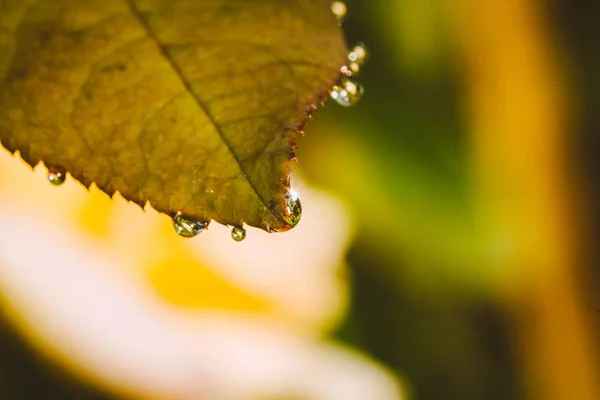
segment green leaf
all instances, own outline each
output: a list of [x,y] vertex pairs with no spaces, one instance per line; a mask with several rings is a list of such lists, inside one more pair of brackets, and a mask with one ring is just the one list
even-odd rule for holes
[[347,52],[343,36],[327,0],[0,0],[0,141],[10,152],[18,151],[32,167],[42,161],[48,166],[61,166],[87,187],[93,183],[111,196],[117,191],[126,198],[143,206],[148,200],[155,209],[173,216],[178,211],[197,220],[240,226],[246,224],[268,230],[288,230],[296,221],[289,217],[288,199],[290,170],[297,130],[302,129],[307,112],[337,80]]

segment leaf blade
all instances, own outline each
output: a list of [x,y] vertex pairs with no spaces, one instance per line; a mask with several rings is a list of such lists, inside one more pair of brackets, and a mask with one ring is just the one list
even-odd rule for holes
[[291,155],[295,142],[295,132],[303,123],[305,110],[335,81],[346,50],[343,39],[325,0],[270,1],[208,1],[116,0],[102,1],[60,0],[30,3],[15,33],[15,46],[0,93],[0,140],[10,150],[18,150],[30,164],[61,165],[88,187],[92,182],[109,194],[119,191],[124,197],[141,205],[148,201],[160,211],[172,214],[179,211],[199,220],[239,226],[246,224],[264,229],[291,229],[285,218]]

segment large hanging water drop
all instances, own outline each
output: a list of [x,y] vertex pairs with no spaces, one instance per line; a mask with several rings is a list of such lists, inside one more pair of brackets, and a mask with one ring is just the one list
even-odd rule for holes
[[341,105],[347,107],[352,106],[358,103],[364,92],[363,86],[359,83],[346,78],[343,78],[339,85],[335,86],[331,89],[330,94],[331,98]]
[[195,237],[206,229],[206,223],[202,222],[195,221],[190,218],[185,216],[178,212],[173,219],[173,224],[174,228],[178,235],[188,238]]
[[47,178],[50,183],[56,186],[60,186],[61,185],[65,182],[66,178],[66,169],[60,166],[55,166],[57,167],[49,167],[48,169],[48,173]]
[[286,212],[284,216],[284,220],[292,227],[296,226],[300,220],[302,215],[302,208],[298,193],[292,189],[286,196],[288,200]]
[[231,235],[234,241],[239,242],[243,241],[246,237],[246,231],[244,228],[240,227],[234,227],[232,230]]
[[347,12],[347,7],[345,3],[341,1],[333,1],[331,5],[331,10],[338,20],[338,24],[341,26],[343,22],[343,20]]

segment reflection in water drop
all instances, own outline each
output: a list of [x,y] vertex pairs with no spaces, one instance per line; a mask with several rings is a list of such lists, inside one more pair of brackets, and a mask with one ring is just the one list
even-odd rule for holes
[[48,170],[48,181],[52,184],[56,186],[60,186],[61,185],[65,182],[66,178],[66,169],[60,166],[56,166],[58,167],[49,167]]
[[330,94],[331,98],[341,105],[347,107],[352,106],[358,103],[364,92],[364,87],[360,84],[344,77],[341,82],[338,86],[335,86],[331,89]]
[[244,228],[240,227],[234,227],[232,230],[231,235],[234,241],[239,242],[243,241],[246,237],[246,231]]
[[298,193],[292,188],[286,196],[288,200],[286,212],[284,216],[284,220],[292,227],[296,226],[300,220],[302,215],[302,209],[301,204]]
[[190,238],[196,236],[202,232],[206,229],[206,223],[202,222],[195,221],[185,216],[180,213],[177,213],[173,220],[173,225],[175,230],[179,235],[183,237]]
[[338,23],[341,27],[343,20],[347,12],[347,7],[345,3],[341,1],[333,1],[331,5],[331,9],[333,13],[337,18],[338,19]]

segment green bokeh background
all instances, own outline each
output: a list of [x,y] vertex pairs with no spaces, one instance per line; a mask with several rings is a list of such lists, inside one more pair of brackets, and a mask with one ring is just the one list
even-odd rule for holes
[[[464,104],[464,71],[449,32],[447,2],[407,0],[347,1],[350,10],[345,26],[350,43],[365,41],[371,49],[371,58],[360,79],[366,85],[366,93],[361,103],[351,110],[330,106],[317,115],[315,126],[309,124],[307,138],[300,142],[301,170],[325,189],[341,194],[354,211],[359,225],[357,239],[347,256],[351,266],[354,295],[350,316],[336,335],[374,355],[403,376],[414,399],[525,399],[527,385],[519,367],[510,324],[495,293],[494,280],[496,272],[488,269],[478,233],[472,190],[472,170]],[[597,293],[598,190],[600,111],[600,87],[597,19],[600,15],[600,3],[567,0],[549,2],[551,31],[568,72],[577,129],[572,135],[582,192],[590,206],[586,216],[592,231],[588,232],[587,261],[590,293]],[[329,153],[333,153],[333,166],[328,170],[323,169]],[[590,303],[591,319],[598,320]]]

